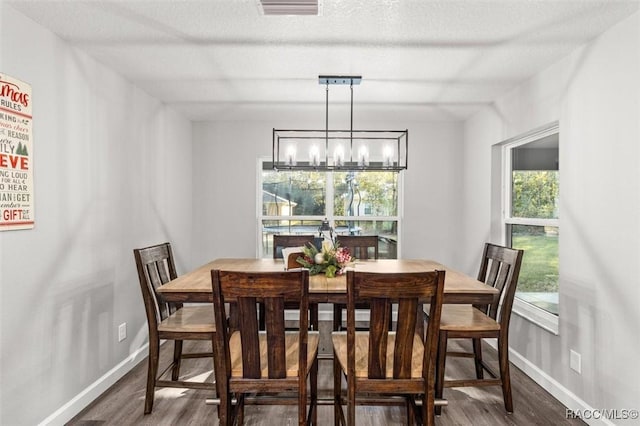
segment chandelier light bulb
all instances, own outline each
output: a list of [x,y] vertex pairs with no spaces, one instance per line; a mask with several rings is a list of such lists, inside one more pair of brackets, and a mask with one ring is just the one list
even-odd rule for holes
[[334,166],[338,167],[342,167],[344,163],[344,149],[342,145],[337,145],[334,151]]
[[358,166],[362,167],[370,165],[369,164],[369,154],[368,149],[366,146],[362,146],[359,148],[358,155]]
[[393,164],[393,156],[394,152],[393,147],[387,145],[387,146],[384,147],[383,152],[383,165],[386,167],[391,167]]
[[310,149],[309,156],[310,165],[315,167],[319,166],[320,161],[319,160],[319,149],[316,145],[312,145]]
[[285,162],[287,166],[295,166],[296,164],[296,147],[293,145],[289,145],[286,152],[286,160]]

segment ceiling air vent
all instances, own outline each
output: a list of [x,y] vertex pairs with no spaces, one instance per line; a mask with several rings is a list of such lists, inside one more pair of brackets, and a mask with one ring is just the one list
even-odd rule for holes
[[260,4],[261,4],[264,15],[320,15],[322,5],[321,4],[321,0],[259,0]]

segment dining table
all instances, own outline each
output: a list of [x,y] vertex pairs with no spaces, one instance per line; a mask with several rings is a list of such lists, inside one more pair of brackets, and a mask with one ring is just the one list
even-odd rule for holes
[[[356,271],[387,273],[422,272],[438,270],[445,270],[444,298],[443,302],[450,304],[491,304],[499,295],[498,290],[461,272],[433,260],[415,259],[377,259],[375,260],[359,260],[349,266]],[[196,303],[213,303],[211,271],[216,269],[230,271],[253,272],[276,272],[285,270],[284,259],[228,258],[220,258],[209,262],[161,286],[157,290],[167,302]],[[309,276],[309,300],[311,312],[311,324],[316,330],[318,325],[318,303],[340,304],[347,304],[346,274],[338,275],[330,279],[323,274]],[[333,404],[333,398],[318,398],[318,404],[327,405]],[[219,398],[208,398],[205,403],[215,405],[220,403]],[[436,399],[435,405],[448,405],[446,400]],[[418,331],[422,332],[423,321],[419,321]],[[416,313],[420,319],[425,313],[420,310]],[[323,359],[334,359],[331,355],[324,355]]]
[[[360,260],[349,266],[356,271],[386,273],[420,272],[438,270],[445,270],[444,304],[491,304],[498,295],[498,290],[454,269],[433,260],[415,259],[378,259],[376,260]],[[284,261],[280,259],[232,258],[220,258],[209,262],[165,284],[157,290],[167,302],[213,302],[211,271],[215,269],[231,271],[256,272],[270,272],[283,271],[285,267]],[[309,303],[337,303],[346,304],[346,273],[329,279],[323,273],[309,277]]]

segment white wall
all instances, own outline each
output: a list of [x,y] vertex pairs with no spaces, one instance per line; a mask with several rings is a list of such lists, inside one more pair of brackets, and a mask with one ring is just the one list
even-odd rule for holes
[[[33,158],[35,193],[35,230],[0,232],[0,328],[0,381],[2,389],[0,404],[0,425],[33,425],[42,421],[94,383],[146,343],[147,326],[131,249],[169,240],[173,243],[179,273],[190,267],[192,203],[191,188],[191,124],[123,79],[4,4],[0,3],[0,46],[2,71],[31,84],[33,89]],[[117,325],[123,322],[128,323],[128,338],[120,344],[117,340]],[[66,420],[67,411],[51,420],[58,424]]]
[[[309,113],[308,123],[297,117],[281,116],[271,121],[228,121],[195,123],[194,128],[194,228],[198,230],[194,235],[194,266],[222,256],[255,257],[258,232],[256,201],[257,160],[261,157],[271,158],[272,128],[324,128],[324,118],[321,109]],[[428,257],[452,264],[455,257],[460,236],[461,170],[455,165],[460,162],[462,138],[461,123],[451,122],[421,123],[405,123],[377,121],[368,123],[363,116],[356,127],[377,129],[388,128],[409,129],[409,168],[404,174],[405,201],[402,234],[402,258]]]
[[[510,334],[512,347],[542,377],[549,379],[548,387],[575,408],[584,403],[594,408],[637,408],[640,400],[640,368],[636,359],[640,349],[640,308],[640,173],[640,17],[637,13],[612,28],[595,40],[533,78],[466,122],[464,138],[464,246],[478,247],[490,234],[491,145],[556,120],[560,122],[560,330],[558,336],[553,335],[514,315]],[[569,368],[570,348],[582,354],[582,375]],[[475,260],[468,256],[461,261],[468,273],[474,271]]]
[[[179,273],[219,256],[254,256],[256,252],[256,158],[270,155],[272,127],[318,127],[318,121],[300,119],[301,114],[322,120],[323,112],[310,109],[270,120],[206,122],[192,125],[177,114],[0,2],[0,70],[32,84],[34,107],[34,160],[36,229],[0,233],[0,424],[37,424],[119,365],[146,343],[146,326],[131,249],[166,240],[173,241]],[[405,201],[402,235],[402,257],[433,257],[476,274],[480,247],[490,236],[491,145],[546,123],[561,120],[561,335],[555,337],[515,316],[511,340],[516,351],[575,395],[595,408],[638,408],[640,375],[635,358],[640,351],[638,324],[640,250],[639,125],[639,19],[637,13],[581,50],[543,72],[461,126],[456,122],[404,123],[398,113],[387,119],[358,116],[358,128],[409,128],[410,168],[404,175]],[[569,348],[583,354],[583,373],[580,377],[568,368]],[[129,326],[129,338],[118,345],[116,327],[125,320]],[[63,414],[54,419],[63,423]]]

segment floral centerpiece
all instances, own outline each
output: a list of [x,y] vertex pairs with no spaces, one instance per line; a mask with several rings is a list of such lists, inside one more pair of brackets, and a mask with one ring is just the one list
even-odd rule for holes
[[348,248],[344,247],[339,247],[338,242],[328,240],[323,241],[321,251],[311,243],[303,248],[304,256],[297,257],[297,262],[304,267],[309,269],[310,275],[314,275],[324,273],[328,278],[332,278],[336,275],[340,275],[344,273],[345,267],[354,262],[355,259],[353,259]]

